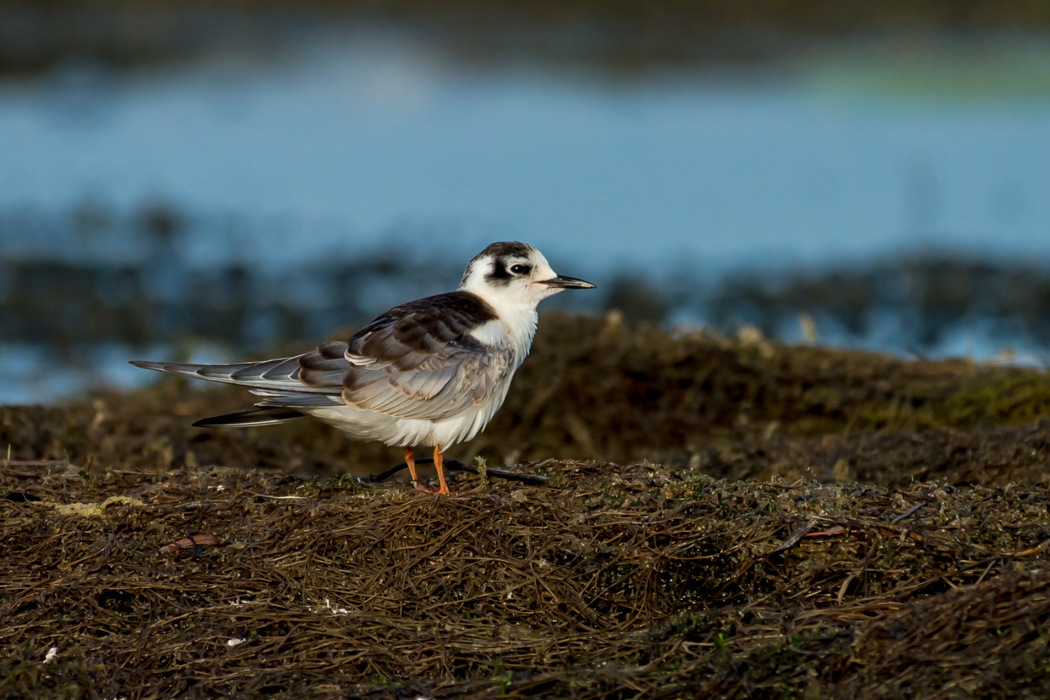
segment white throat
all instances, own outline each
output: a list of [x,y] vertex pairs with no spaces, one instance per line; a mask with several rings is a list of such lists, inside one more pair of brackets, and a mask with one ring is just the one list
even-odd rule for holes
[[536,331],[538,319],[537,300],[509,298],[508,294],[502,294],[485,284],[472,284],[468,282],[460,287],[461,291],[473,293],[488,303],[495,311],[498,318],[482,325],[472,331],[471,335],[484,344],[492,346],[510,346],[514,349],[518,364],[523,361],[528,353]]

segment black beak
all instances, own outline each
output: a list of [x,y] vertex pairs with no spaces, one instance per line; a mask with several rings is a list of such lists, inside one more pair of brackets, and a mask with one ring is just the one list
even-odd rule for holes
[[543,280],[542,283],[552,287],[570,289],[589,289],[596,288],[594,284],[585,281],[581,279],[564,276],[558,276],[547,280]]

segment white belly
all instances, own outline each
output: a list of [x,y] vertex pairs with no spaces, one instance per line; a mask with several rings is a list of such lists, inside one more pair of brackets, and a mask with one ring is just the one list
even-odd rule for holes
[[430,446],[439,445],[445,447],[469,440],[484,428],[503,403],[510,384],[510,377],[486,403],[471,407],[458,415],[439,420],[427,420],[400,418],[381,413],[368,411],[349,406],[304,408],[298,410],[338,429],[352,439],[381,442],[391,446]]

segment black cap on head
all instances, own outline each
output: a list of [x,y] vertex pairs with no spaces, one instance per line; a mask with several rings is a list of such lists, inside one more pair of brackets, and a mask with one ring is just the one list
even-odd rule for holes
[[472,263],[481,258],[489,256],[496,258],[509,257],[528,257],[533,250],[533,246],[519,242],[510,241],[506,242],[496,242],[491,244],[469,261]]
[[478,260],[490,257],[494,259],[493,270],[485,277],[491,282],[502,285],[506,283],[512,276],[508,270],[504,259],[528,257],[534,249],[531,245],[513,241],[506,241],[492,243],[471,259],[466,268],[463,278],[464,282],[470,274],[474,265]]

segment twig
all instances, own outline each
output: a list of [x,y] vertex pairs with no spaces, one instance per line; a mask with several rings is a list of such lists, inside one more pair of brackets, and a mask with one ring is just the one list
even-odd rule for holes
[[837,599],[837,604],[841,606],[846,592],[850,583],[856,578],[856,574],[852,571],[843,582],[840,587],[838,592]]
[[221,542],[214,534],[208,533],[192,533],[187,536],[160,548],[159,553],[165,554],[174,552],[180,549],[194,549],[195,551],[205,546],[221,546]]
[[13,466],[56,466],[68,464],[68,460],[14,460],[6,459],[2,461],[4,467]]
[[978,585],[982,582],[993,566],[996,563],[997,559],[992,559],[979,578],[974,585]]
[[1003,556],[1018,557],[1030,556],[1044,552],[1050,544],[1050,538],[1033,547],[1013,553],[1006,554]]
[[810,531],[816,526],[817,520],[813,518],[805,527],[794,534],[783,543],[772,551],[772,553],[778,553],[786,550],[798,543]]
[[907,518],[926,505],[926,502],[919,502],[911,508],[904,513],[896,517],[891,521],[890,525],[895,525],[903,520]]
[[[535,474],[527,474],[485,467],[486,476],[537,485],[545,485],[551,477]],[[444,464],[448,471],[458,471],[479,474],[478,467],[465,464],[456,460],[445,460]],[[382,473],[365,479],[374,482],[382,482],[408,467],[406,463],[401,463]],[[422,458],[416,460],[416,464],[433,464],[433,458]]]
[[261,494],[248,491],[245,491],[246,494],[256,497],[278,500],[309,500],[314,497],[304,496],[296,496],[292,495],[282,496],[278,496],[265,494]]
[[848,533],[855,534],[860,531],[855,529],[851,530],[848,530],[844,527],[840,525],[836,525],[824,531],[806,533],[805,537],[827,537],[841,535]]

